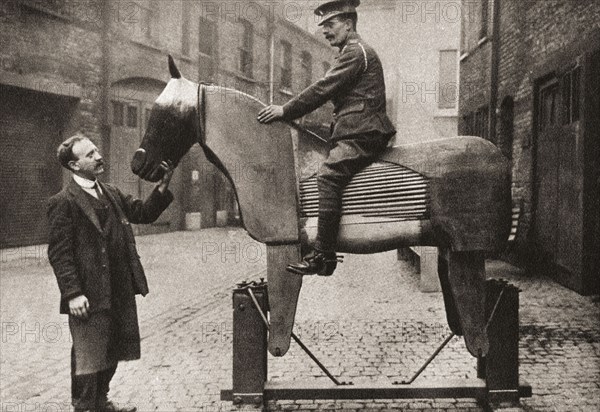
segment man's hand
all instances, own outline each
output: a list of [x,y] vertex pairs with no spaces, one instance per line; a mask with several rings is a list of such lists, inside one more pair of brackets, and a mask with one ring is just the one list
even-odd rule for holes
[[264,124],[270,123],[274,121],[282,119],[284,114],[283,106],[275,105],[271,105],[262,109],[258,114],[257,120],[261,123],[266,123]]
[[74,316],[79,318],[86,319],[89,317],[89,302],[86,296],[81,295],[74,298],[69,301],[69,308],[70,314]]
[[164,170],[164,174],[158,185],[158,190],[161,194],[165,192],[167,189],[173,174],[174,170],[171,165],[171,164],[165,161],[161,162],[160,167]]

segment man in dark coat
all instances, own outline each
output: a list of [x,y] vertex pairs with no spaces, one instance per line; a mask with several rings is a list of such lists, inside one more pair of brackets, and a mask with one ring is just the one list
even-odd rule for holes
[[58,282],[61,295],[60,313],[69,315],[69,325],[73,341],[71,356],[72,400],[75,411],[134,411],[136,408],[120,407],[107,399],[110,381],[115,373],[118,361],[140,359],[140,341],[135,294],[148,294],[147,281],[136,250],[135,241],[130,223],[146,224],[155,221],[174,199],[168,188],[172,173],[170,166],[164,163],[160,166],[166,169],[165,176],[145,202],[125,195],[115,187],[99,182],[96,177],[104,171],[104,162],[96,146],[84,135],[75,135],[59,145],[57,156],[61,164],[73,173],[69,183],[62,191],[50,198],[48,203],[49,237],[48,256]]
[[258,120],[264,124],[279,120],[294,120],[318,108],[330,99],[334,105],[334,121],[332,125],[331,148],[328,156],[318,173],[317,179],[319,194],[318,232],[313,251],[306,256],[302,262],[288,266],[288,271],[304,275],[315,274],[327,276],[332,274],[337,264],[338,258],[335,253],[340,220],[342,191],[354,174],[374,161],[385,149],[395,130],[386,113],[385,86],[382,65],[375,51],[362,41],[356,30],[357,17],[356,10],[360,0],[336,0],[323,3],[314,12],[322,18],[320,24],[323,28],[323,34],[332,46],[339,48],[340,52],[333,67],[319,80],[282,106],[270,105],[258,113]]

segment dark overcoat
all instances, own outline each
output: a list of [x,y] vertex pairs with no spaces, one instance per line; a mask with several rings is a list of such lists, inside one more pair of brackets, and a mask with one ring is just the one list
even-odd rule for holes
[[[69,314],[68,301],[82,294],[88,297],[91,312],[106,310],[111,308],[111,279],[109,267],[107,236],[102,229],[89,195],[72,179],[63,190],[49,199],[48,206],[49,236],[48,255],[58,282],[61,295],[60,313]],[[137,252],[131,223],[146,224],[154,222],[173,200],[173,194],[168,190],[161,194],[156,188],[145,201],[124,194],[114,186],[100,183],[103,192],[114,207],[127,245],[126,252],[132,277],[134,292],[145,296],[148,292],[148,284]]]
[[283,106],[284,119],[293,120],[311,112],[330,100],[334,103],[334,120],[331,140],[337,140],[354,135],[363,135],[377,132],[385,136],[392,136],[396,130],[386,114],[386,99],[385,84],[382,65],[377,53],[369,46],[355,33],[351,33],[346,43],[332,68],[326,73],[325,77],[317,81]]

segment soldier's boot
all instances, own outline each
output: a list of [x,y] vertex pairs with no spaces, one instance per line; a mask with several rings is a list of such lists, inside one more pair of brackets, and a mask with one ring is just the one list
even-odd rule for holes
[[305,256],[302,261],[296,264],[291,264],[286,267],[287,271],[293,273],[301,275],[308,275],[331,276],[335,270],[338,262],[343,262],[343,256],[339,255],[331,251],[326,252],[315,249]]

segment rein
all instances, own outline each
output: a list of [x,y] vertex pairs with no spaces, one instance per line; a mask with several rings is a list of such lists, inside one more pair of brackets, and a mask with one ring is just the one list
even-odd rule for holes
[[[205,93],[204,92],[206,85],[211,85],[207,83],[200,83],[198,86],[197,100],[198,118],[198,126],[197,139],[198,143],[202,144],[204,136],[205,125],[204,100]],[[287,125],[293,128],[310,136],[315,139],[328,144],[328,141],[317,134],[307,129],[296,122],[292,121],[284,121]],[[259,103],[264,107],[268,106],[262,102],[254,97],[255,96],[248,95],[244,93],[244,95]],[[200,107],[203,107],[201,112]]]

